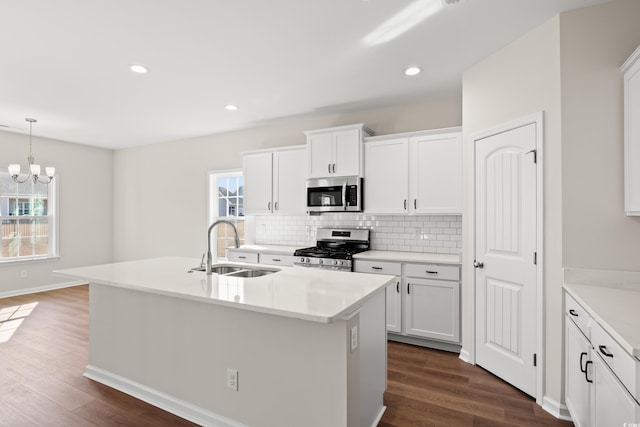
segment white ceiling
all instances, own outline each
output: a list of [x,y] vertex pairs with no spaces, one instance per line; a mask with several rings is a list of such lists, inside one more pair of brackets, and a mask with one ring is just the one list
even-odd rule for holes
[[[463,0],[447,7],[391,41],[372,46],[362,41],[369,33],[415,0],[7,0],[0,5],[0,130],[28,133],[27,116],[39,119],[33,130],[34,135],[109,148],[121,148],[181,139],[254,126],[286,117],[350,111],[461,95],[462,71],[560,12],[607,1],[603,0]],[[402,70],[409,65],[420,65],[425,72],[409,79]],[[133,74],[128,67],[132,63],[145,64],[151,71],[145,75]],[[235,113],[223,109],[229,102],[240,107]]]

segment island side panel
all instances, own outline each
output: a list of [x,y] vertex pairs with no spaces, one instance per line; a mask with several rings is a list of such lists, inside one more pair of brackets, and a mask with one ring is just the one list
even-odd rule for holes
[[[97,368],[189,403],[206,411],[253,426],[347,426],[347,371],[348,337],[346,321],[326,324],[281,317],[189,300],[97,284],[90,284],[90,325],[89,368]],[[238,369],[238,391],[227,389],[227,368]]]

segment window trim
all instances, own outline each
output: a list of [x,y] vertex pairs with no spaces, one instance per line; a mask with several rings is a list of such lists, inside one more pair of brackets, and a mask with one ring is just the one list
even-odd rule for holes
[[[58,201],[59,191],[59,181],[60,177],[57,173],[55,179],[49,184],[49,189],[47,197],[47,217],[49,218],[48,249],[48,254],[44,255],[37,255],[14,257],[6,258],[0,256],[0,266],[5,265],[60,259],[59,242],[59,205]],[[46,217],[43,215],[25,215],[23,216],[14,216],[0,217],[0,219],[10,219],[23,218],[25,219]],[[4,171],[0,171],[0,178],[9,177],[9,173]]]
[[[238,168],[236,169],[216,170],[208,171],[207,188],[207,229],[214,221],[222,218],[235,220],[236,221],[245,221],[246,216],[240,216],[220,217],[218,216],[219,208],[218,197],[213,197],[213,193],[214,189],[217,189],[216,184],[218,178],[227,177],[235,177],[239,174],[244,178],[243,174],[244,172],[242,168]],[[217,245],[212,244],[211,250],[214,259],[218,256],[217,251]]]

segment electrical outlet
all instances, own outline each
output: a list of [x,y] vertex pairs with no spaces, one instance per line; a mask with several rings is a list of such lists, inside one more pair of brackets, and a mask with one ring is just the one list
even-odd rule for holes
[[232,390],[237,391],[238,391],[238,370],[236,369],[228,368],[227,371],[227,387]]
[[358,325],[356,325],[351,328],[350,338],[350,351],[353,352],[357,349],[358,345]]
[[307,235],[311,235],[311,228],[310,226],[306,226],[305,230]]
[[20,275],[21,278],[27,278],[28,274],[27,270],[21,270]]

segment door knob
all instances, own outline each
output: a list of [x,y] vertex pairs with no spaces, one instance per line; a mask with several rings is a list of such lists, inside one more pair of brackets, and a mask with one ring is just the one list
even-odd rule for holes
[[473,266],[476,268],[480,268],[481,270],[484,266],[485,265],[481,262],[479,262],[476,260],[473,261]]

